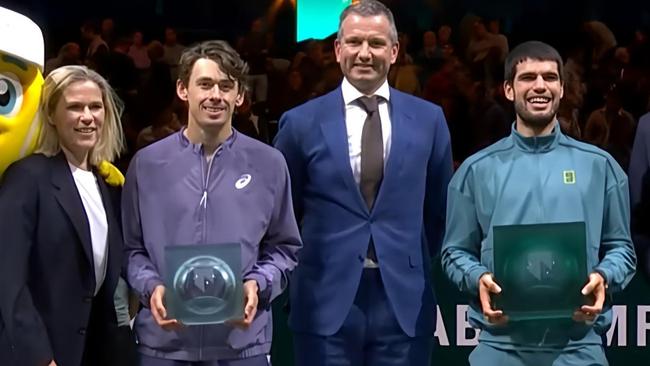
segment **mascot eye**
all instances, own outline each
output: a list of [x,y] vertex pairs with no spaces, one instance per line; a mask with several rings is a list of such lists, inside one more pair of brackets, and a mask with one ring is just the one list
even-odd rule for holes
[[23,91],[20,83],[13,79],[4,75],[0,75],[0,116],[7,117],[12,117],[16,115],[20,109],[22,104]]

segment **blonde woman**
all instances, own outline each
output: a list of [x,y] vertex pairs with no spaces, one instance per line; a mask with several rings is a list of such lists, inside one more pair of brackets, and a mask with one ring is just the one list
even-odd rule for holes
[[51,72],[45,80],[40,109],[42,132],[36,153],[17,162],[8,168],[0,185],[0,232],[2,236],[0,248],[0,359],[4,365],[58,365],[62,366],[103,365],[109,362],[109,349],[115,337],[116,317],[113,296],[120,273],[122,242],[119,218],[119,191],[105,182],[99,171],[100,162],[114,160],[125,146],[120,123],[121,105],[108,83],[97,73],[83,66],[64,66]]

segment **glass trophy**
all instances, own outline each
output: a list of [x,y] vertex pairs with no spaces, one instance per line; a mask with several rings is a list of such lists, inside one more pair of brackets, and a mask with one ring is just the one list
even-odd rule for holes
[[235,243],[208,245],[189,245],[171,246],[165,248],[166,264],[167,268],[165,282],[166,289],[165,300],[169,318],[178,320],[186,325],[218,324],[233,319],[243,319],[243,287],[241,269],[241,246]]
[[586,243],[585,222],[501,226],[493,227],[494,241],[494,273],[495,279],[502,289],[502,294],[492,296],[494,309],[501,309],[510,321],[556,319],[570,319],[575,311],[585,304],[590,304],[594,301],[582,295],[581,290],[587,282]]

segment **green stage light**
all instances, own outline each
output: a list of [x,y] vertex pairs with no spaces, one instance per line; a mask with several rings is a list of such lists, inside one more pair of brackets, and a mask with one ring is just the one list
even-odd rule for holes
[[324,39],[337,31],[340,13],[353,1],[350,0],[297,0],[297,42],[312,38],[317,39]]

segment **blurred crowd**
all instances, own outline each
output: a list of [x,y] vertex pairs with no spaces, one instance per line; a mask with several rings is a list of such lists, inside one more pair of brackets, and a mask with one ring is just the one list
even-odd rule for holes
[[[398,59],[389,72],[389,82],[393,87],[442,105],[451,132],[454,158],[457,164],[473,153],[507,135],[514,117],[512,107],[503,94],[503,62],[510,47],[508,35],[502,32],[499,19],[484,19],[470,15],[459,25],[442,24],[436,29],[427,29],[418,34],[399,33],[400,49]],[[625,170],[628,166],[637,122],[649,109],[650,81],[650,49],[647,30],[639,27],[632,39],[619,39],[602,21],[583,22],[578,33],[569,35],[574,41],[563,52],[565,78],[564,93],[559,112],[561,127],[572,137],[595,144],[611,153]],[[85,64],[95,69],[109,81],[126,105],[123,127],[128,141],[128,153],[120,166],[125,167],[129,158],[136,150],[177,130],[184,124],[184,106],[175,95],[178,61],[185,44],[174,27],[166,27],[159,38],[139,30],[123,31],[115,19],[107,18],[99,22],[85,21],[80,29],[80,38],[62,45],[58,53],[47,61],[46,73],[60,65]],[[292,57],[282,57],[274,44],[273,30],[263,17],[253,21],[248,32],[230,41],[250,66],[249,89],[245,103],[239,108],[233,122],[238,130],[267,143],[272,141],[280,114],[287,110],[337,87],[343,77],[334,52],[334,35],[324,40],[306,40],[295,45]]]

